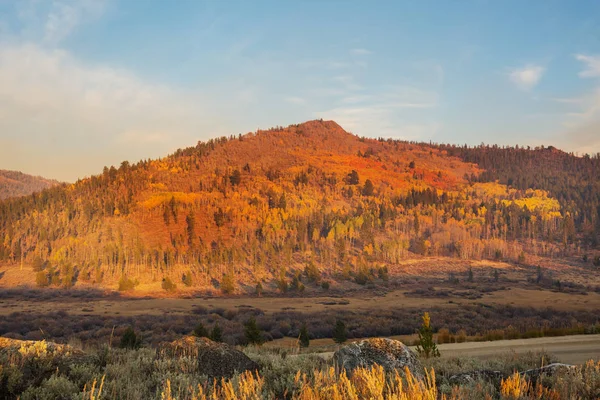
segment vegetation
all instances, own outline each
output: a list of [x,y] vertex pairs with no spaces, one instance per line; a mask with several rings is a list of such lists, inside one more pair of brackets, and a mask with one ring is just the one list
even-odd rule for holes
[[333,340],[338,344],[342,344],[347,341],[347,334],[346,327],[345,323],[341,320],[337,319],[335,325],[333,332]]
[[433,337],[433,331],[430,324],[430,317],[428,312],[425,312],[422,317],[423,323],[419,330],[418,334],[418,338],[417,352],[422,356],[426,358],[435,357],[439,357],[440,355],[439,351]]
[[309,333],[306,324],[303,324],[300,330],[299,334],[298,339],[300,346],[301,347],[305,348],[309,347],[310,342]]
[[[444,399],[449,400],[485,398],[494,399],[594,399],[600,394],[600,364],[591,361],[572,370],[533,382],[513,372],[539,367],[543,362],[553,362],[552,357],[542,353],[512,354],[486,361],[464,358],[423,360],[428,377],[423,381],[415,379],[409,371],[402,370],[386,374],[380,366],[358,369],[351,376],[343,371],[338,375],[322,357],[304,353],[290,358],[283,351],[252,347],[244,350],[248,356],[260,365],[258,374],[247,372],[228,379],[212,381],[198,372],[195,361],[188,357],[173,358],[159,357],[156,350],[149,348],[126,350],[103,346],[95,350],[87,350],[91,355],[66,368],[56,368],[60,363],[60,355],[41,342],[34,347],[26,348],[16,356],[9,357],[0,353],[0,392],[4,398],[39,399],[71,398],[108,399],[281,399],[314,400],[326,398],[342,399]],[[496,385],[479,379],[459,385],[450,383],[449,376],[475,370],[496,370],[508,376]]]
[[160,285],[162,277],[168,277],[179,289],[220,287],[225,295],[241,291],[252,293],[259,279],[265,291],[286,291],[297,272],[305,272],[307,290],[325,280],[352,280],[361,285],[387,279],[388,275],[377,271],[384,264],[390,269],[408,257],[447,256],[463,259],[485,259],[524,263],[532,257],[560,257],[590,253],[590,268],[596,259],[600,226],[599,156],[579,157],[550,148],[529,149],[480,146],[473,148],[360,138],[346,132],[333,122],[313,121],[298,125],[202,142],[161,159],[104,168],[101,174],[23,197],[0,201],[0,263],[47,265],[49,286],[76,287],[82,283],[128,291],[137,290],[135,282]]

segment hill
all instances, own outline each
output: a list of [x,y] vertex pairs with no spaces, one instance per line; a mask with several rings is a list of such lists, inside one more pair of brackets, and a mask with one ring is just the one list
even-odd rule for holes
[[[345,131],[333,121],[310,121],[302,124],[200,142],[196,146],[179,150],[166,158],[104,168],[102,174],[21,198],[4,200],[0,205],[0,260],[9,264],[31,264],[36,275],[29,278],[40,286],[98,286],[150,294],[181,289],[250,293],[263,290],[298,291],[317,288],[319,284],[350,281],[360,284],[384,280],[408,259],[432,256],[449,256],[464,259],[492,259],[523,263],[531,256],[552,257],[584,253],[598,244],[598,208],[598,157],[581,158],[552,150],[562,161],[563,174],[544,181],[535,177],[523,183],[519,180],[537,172],[543,175],[546,164],[535,164],[546,151],[493,147],[493,158],[487,148],[465,148],[381,139],[360,138]],[[572,201],[564,192],[572,189],[575,184],[592,193],[580,201]],[[502,169],[502,161],[528,169]]]
[[36,176],[32,176],[16,171],[0,170],[0,200],[12,197],[16,197],[29,195],[35,192],[38,192],[61,183],[57,181]]

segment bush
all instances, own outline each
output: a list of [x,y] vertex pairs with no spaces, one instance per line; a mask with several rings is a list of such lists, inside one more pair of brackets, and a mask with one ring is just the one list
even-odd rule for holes
[[49,286],[50,282],[48,278],[48,274],[44,271],[40,271],[36,273],[36,285],[39,287],[45,287]]
[[185,286],[190,287],[193,285],[193,281],[191,272],[186,272],[182,277],[182,282]]
[[439,357],[440,355],[439,351],[433,339],[433,334],[432,329],[430,325],[430,317],[428,312],[425,312],[422,317],[423,322],[421,327],[418,332],[419,342],[417,349],[418,353],[426,358],[433,357]]
[[222,331],[218,323],[215,323],[213,327],[209,336],[210,339],[215,342],[223,342],[223,338]]
[[328,281],[323,281],[321,285],[322,289],[327,290],[331,289],[330,288],[330,282]]
[[120,279],[118,285],[118,291],[130,291],[134,289],[137,283],[128,278],[123,275]]
[[208,337],[209,335],[208,331],[206,329],[202,323],[198,323],[194,329],[193,331],[193,335],[197,337]]
[[162,289],[168,292],[172,292],[176,291],[176,286],[169,277],[165,277],[167,278],[163,278],[162,285],[161,284]]
[[128,349],[135,349],[139,348],[141,344],[141,340],[136,334],[133,328],[130,325],[125,331],[122,336],[120,342],[120,347]]
[[233,274],[224,274],[221,281],[220,288],[221,286],[221,291],[225,294],[231,294],[235,292],[235,283]]

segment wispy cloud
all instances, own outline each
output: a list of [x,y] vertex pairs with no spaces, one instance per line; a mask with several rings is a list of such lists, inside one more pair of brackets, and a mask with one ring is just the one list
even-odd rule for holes
[[545,68],[541,66],[532,64],[529,64],[521,68],[514,69],[509,72],[509,77],[510,81],[514,83],[519,89],[524,90],[529,90],[535,87],[540,81],[545,71]]
[[143,81],[127,71],[104,66],[92,66],[79,61],[64,50],[49,50],[31,44],[9,47],[0,47],[0,103],[2,107],[0,118],[0,160],[7,166],[26,168],[32,164],[32,157],[26,148],[23,153],[16,152],[10,144],[12,139],[27,137],[30,142],[45,150],[35,162],[53,166],[64,164],[64,168],[52,171],[55,178],[70,180],[99,171],[102,165],[67,165],[63,159],[65,153],[73,149],[90,156],[103,154],[104,163],[117,163],[124,159],[136,160],[141,158],[160,156],[186,143],[193,143],[199,139],[198,134],[224,122],[215,117],[209,101],[197,94]]
[[574,57],[579,61],[580,61],[586,65],[586,69],[580,72],[579,76],[583,78],[600,77],[600,56],[593,56],[578,54]]
[[355,48],[350,50],[350,54],[357,56],[363,56],[372,54],[372,51],[369,50],[364,48]]
[[291,96],[284,98],[284,100],[289,103],[298,105],[302,105],[306,103],[306,101],[304,98],[296,96]]

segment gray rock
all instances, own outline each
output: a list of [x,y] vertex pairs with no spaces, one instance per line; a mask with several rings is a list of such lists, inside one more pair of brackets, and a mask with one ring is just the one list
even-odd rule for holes
[[170,343],[166,343],[161,345],[158,353],[160,357],[189,357],[197,360],[197,372],[212,378],[232,377],[236,372],[255,371],[259,368],[258,364],[250,359],[242,352],[227,344],[214,342],[206,338],[200,338],[192,336],[187,336]]
[[349,344],[341,348],[333,354],[334,362],[338,370],[344,369],[349,372],[359,367],[370,367],[377,364],[383,367],[386,371],[401,370],[406,366],[416,378],[422,379],[424,375],[424,370],[415,353],[400,341],[384,338],[372,338]]
[[530,379],[534,383],[542,376],[552,376],[558,373],[562,372],[567,371],[575,367],[574,365],[559,363],[552,363],[540,368],[531,369],[519,373]]

